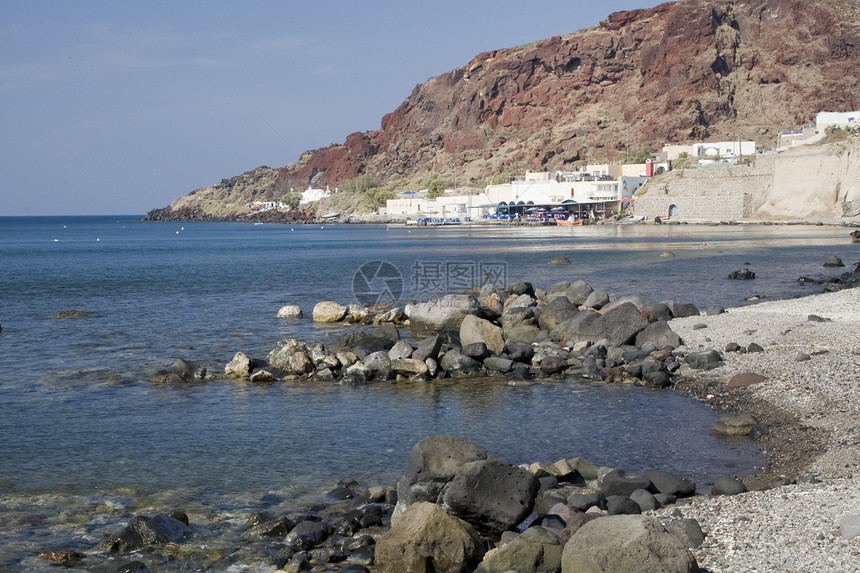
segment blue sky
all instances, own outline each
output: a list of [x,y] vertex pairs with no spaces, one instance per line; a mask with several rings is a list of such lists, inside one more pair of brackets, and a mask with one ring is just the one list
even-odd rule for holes
[[378,129],[383,115],[394,110],[420,82],[468,63],[479,52],[514,46],[593,26],[613,11],[655,6],[654,0],[589,2],[544,0],[448,1],[409,3],[370,1],[254,2],[188,1],[182,2],[36,1],[0,3],[0,166],[0,215],[140,214],[168,204],[178,196],[263,165],[278,167],[294,162],[303,151],[342,142],[349,133]]

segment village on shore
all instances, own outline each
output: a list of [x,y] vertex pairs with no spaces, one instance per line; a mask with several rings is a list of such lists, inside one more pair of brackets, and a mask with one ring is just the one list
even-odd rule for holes
[[[749,220],[753,218],[792,220],[805,215],[821,220],[860,215],[860,197],[857,190],[849,189],[831,205],[819,205],[828,186],[841,184],[827,180],[809,182],[808,187],[821,188],[815,197],[792,197],[793,189],[774,189],[786,186],[786,179],[804,180],[795,174],[785,174],[783,166],[778,164],[780,153],[825,141],[831,133],[842,131],[856,135],[860,130],[860,111],[854,112],[820,112],[814,123],[779,133],[777,148],[758,148],[754,141],[730,141],[669,145],[636,163],[602,163],[588,164],[575,171],[529,172],[489,184],[480,191],[466,188],[404,190],[399,192],[373,213],[343,215],[337,212],[317,212],[315,221],[358,223],[405,223],[410,225],[498,224],[555,225],[578,225],[609,220],[633,222],[704,222]],[[310,187],[300,195],[299,205],[307,209],[340,191]],[[278,201],[259,201],[245,205],[257,216],[291,207]],[[791,202],[799,212],[780,212],[773,204]],[[683,175],[672,178],[673,172],[680,164]],[[810,207],[800,207],[801,202],[812,203]]]

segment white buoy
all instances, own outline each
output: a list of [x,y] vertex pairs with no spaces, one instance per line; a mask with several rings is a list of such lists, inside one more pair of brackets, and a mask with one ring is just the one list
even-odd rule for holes
[[100,238],[97,238],[96,241],[99,242],[100,242]]
[[59,240],[55,238],[53,242],[59,242]]

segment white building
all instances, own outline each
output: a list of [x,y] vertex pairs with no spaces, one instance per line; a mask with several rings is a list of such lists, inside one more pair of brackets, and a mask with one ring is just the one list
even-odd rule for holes
[[321,189],[317,189],[310,187],[301,194],[300,204],[311,203],[309,202],[317,201],[324,198],[330,197],[331,195],[328,185],[325,190]]
[[827,127],[834,126],[842,128],[849,127],[860,127],[860,111],[853,111],[849,112],[821,112],[816,115],[816,127],[818,131],[823,133]]

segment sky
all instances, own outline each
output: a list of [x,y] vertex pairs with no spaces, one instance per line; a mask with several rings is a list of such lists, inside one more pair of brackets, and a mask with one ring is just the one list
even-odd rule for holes
[[0,216],[43,215],[142,215],[200,187],[208,186],[263,165],[279,168],[297,160],[301,152],[343,142],[349,133],[379,129],[382,117],[397,108],[418,83],[466,64],[480,52],[520,45],[593,26],[613,11],[655,6],[654,0],[606,0],[598,3],[575,0],[438,0],[433,2],[329,1],[232,2],[209,0],[128,2],[86,0],[0,2]]

